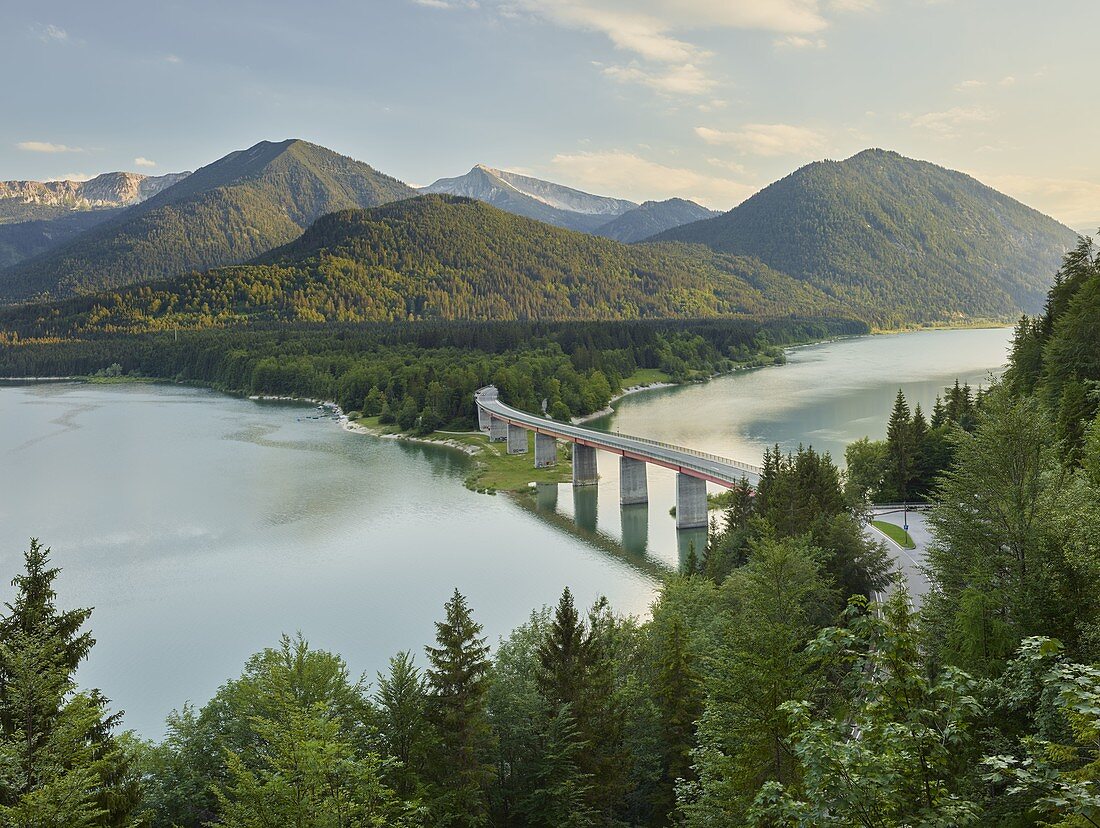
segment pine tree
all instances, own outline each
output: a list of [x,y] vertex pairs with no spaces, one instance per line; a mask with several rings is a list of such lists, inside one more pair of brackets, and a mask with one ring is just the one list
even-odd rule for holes
[[17,592],[0,621],[0,754],[16,772],[0,775],[1,824],[24,825],[127,826],[139,799],[137,780],[111,733],[121,716],[106,714],[107,700],[97,691],[77,693],[74,674],[95,643],[89,632],[80,630],[91,615],[91,609],[57,610],[54,582],[61,570],[49,566],[50,551],[33,538],[25,555],[25,570],[11,581]]
[[438,825],[472,827],[487,825],[487,803],[484,789],[492,770],[485,760],[491,740],[486,708],[490,664],[481,626],[474,621],[465,599],[457,590],[445,606],[446,621],[436,623],[438,646],[425,648],[430,667],[427,673],[429,690],[428,713],[437,735],[436,750],[432,760],[432,775],[436,788],[432,809]]
[[889,457],[887,480],[892,492],[901,501],[909,499],[914,457],[914,451],[912,430],[911,413],[903,391],[899,389],[887,427],[887,442]]
[[389,674],[378,674],[378,688],[375,695],[378,723],[386,753],[401,764],[391,772],[396,792],[406,798],[418,795],[421,791],[431,736],[431,732],[426,718],[427,696],[426,681],[414,663],[411,652],[400,652],[389,660]]
[[691,754],[695,746],[695,725],[702,711],[701,683],[689,647],[685,625],[679,614],[672,613],[658,649],[660,662],[657,666],[655,699],[660,713],[662,753],[662,776],[653,806],[659,824],[667,824],[676,805],[675,792],[678,782],[694,779]]

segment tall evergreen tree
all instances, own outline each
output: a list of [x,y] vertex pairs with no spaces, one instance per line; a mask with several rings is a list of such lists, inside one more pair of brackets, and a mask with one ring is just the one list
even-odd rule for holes
[[426,681],[415,664],[411,653],[404,651],[390,659],[388,675],[379,674],[375,699],[378,725],[386,752],[400,764],[390,772],[394,788],[399,795],[406,797],[419,796],[424,782],[424,773],[432,734],[426,717],[428,696]]
[[887,471],[887,480],[893,496],[902,501],[908,500],[911,494],[910,488],[912,480],[915,457],[915,448],[913,440],[911,413],[903,391],[899,388],[887,427],[887,441],[889,460]]
[[87,657],[94,643],[90,632],[80,630],[91,615],[91,609],[57,610],[54,583],[60,570],[49,566],[50,551],[33,538],[25,555],[24,571],[11,581],[17,592],[0,621],[0,755],[8,772],[0,771],[0,814],[12,825],[128,826],[139,799],[136,775],[112,734],[122,714],[108,715],[107,702],[98,691],[77,692],[74,676],[78,665]]
[[492,770],[487,761],[491,738],[486,709],[490,664],[481,625],[475,622],[465,599],[457,589],[445,606],[445,620],[437,623],[437,646],[425,648],[430,666],[427,673],[429,691],[428,712],[438,740],[431,767],[435,793],[432,809],[437,825],[475,828],[488,824],[486,788]]

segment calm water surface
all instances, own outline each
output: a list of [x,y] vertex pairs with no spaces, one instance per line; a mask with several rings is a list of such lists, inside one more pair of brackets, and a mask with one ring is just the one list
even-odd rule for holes
[[[644,613],[659,577],[700,537],[676,533],[671,515],[673,474],[650,467],[650,505],[619,510],[616,458],[600,455],[601,484],[598,488],[543,487],[527,507],[510,498],[475,495],[461,485],[469,461],[457,452],[351,435],[305,406],[260,403],[170,386],[93,386],[66,384],[0,387],[0,599],[10,598],[8,583],[32,534],[54,548],[63,606],[95,606],[92,626],[98,642],[79,678],[100,688],[126,712],[126,724],[151,737],[161,733],[165,713],[189,699],[202,703],[258,649],[275,644],[280,633],[301,630],[314,645],[342,652],[353,670],[375,673],[396,650],[420,648],[432,639],[442,605],[456,586],[466,594],[492,642],[570,585],[584,604],[604,593],[621,612]],[[935,332],[864,338],[794,350],[788,365],[735,375],[697,386],[651,392],[625,399],[597,426],[662,439],[752,461],[772,442],[788,448],[804,442],[842,457],[844,443],[868,433],[879,437],[898,386],[926,406],[956,375],[977,385],[1003,365],[1009,330]]]

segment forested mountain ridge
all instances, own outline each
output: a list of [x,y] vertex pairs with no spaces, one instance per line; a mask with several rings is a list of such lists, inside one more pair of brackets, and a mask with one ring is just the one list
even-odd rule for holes
[[648,201],[636,208],[620,215],[595,229],[593,234],[629,243],[645,240],[663,231],[692,222],[714,217],[720,214],[688,200],[679,198],[672,198],[662,201]]
[[19,306],[0,313],[0,326],[24,336],[63,335],[79,332],[200,327],[249,321],[400,321],[422,319],[508,320],[513,319],[622,319],[656,317],[709,317],[721,315],[851,317],[843,304],[756,261],[684,245],[630,245],[562,229],[506,213],[481,202],[461,197],[428,195],[367,210],[348,210],[325,215],[294,241],[247,264],[196,273],[173,280],[39,306]]
[[678,227],[659,235],[654,239],[701,243],[720,251],[758,258],[774,268],[810,284],[843,301],[878,310],[874,322],[888,326],[906,320],[929,321],[978,316],[998,317],[1039,309],[1063,253],[1075,244],[1076,234],[1067,227],[964,174],[874,148],[842,161],[815,162],[772,184],[723,216]]
[[0,272],[0,300],[19,300],[45,294],[54,297],[84,293],[174,276],[188,271],[246,261],[294,238],[319,215],[341,209],[370,206],[415,195],[413,189],[365,164],[304,141],[292,139],[276,143],[266,141],[228,155],[200,169],[178,183],[83,234],[59,248]]

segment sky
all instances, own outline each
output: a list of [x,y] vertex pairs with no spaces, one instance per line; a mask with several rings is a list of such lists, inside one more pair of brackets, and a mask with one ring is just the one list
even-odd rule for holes
[[415,186],[464,173],[476,163],[522,172],[592,192],[640,201],[680,196],[727,210],[774,180],[815,159],[843,159],[867,147],[882,147],[968,173],[1085,233],[1100,228],[1100,107],[1096,102],[1100,3],[1095,0],[386,0],[218,0],[98,0],[5,0],[0,6],[0,180],[78,178],[121,169],[151,174],[190,170],[264,139],[304,138],[370,164]]

